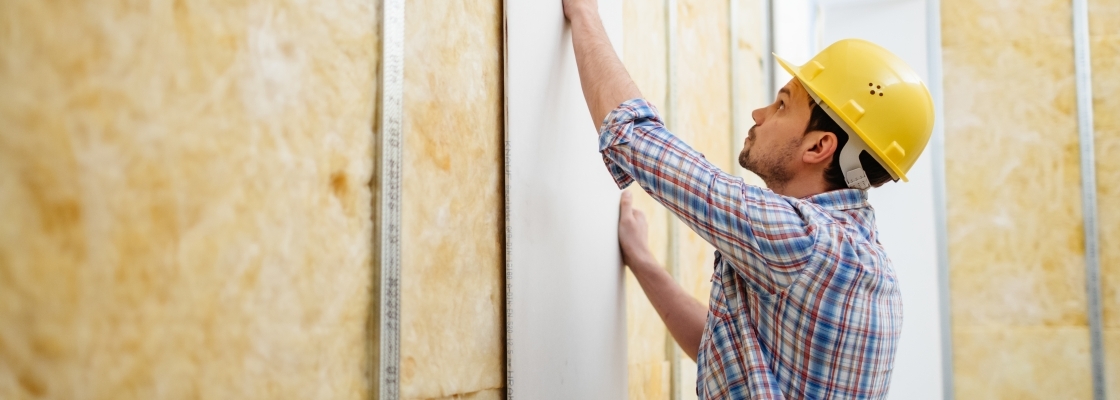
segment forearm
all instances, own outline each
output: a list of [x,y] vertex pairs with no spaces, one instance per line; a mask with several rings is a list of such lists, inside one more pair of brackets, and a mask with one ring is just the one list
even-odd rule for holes
[[690,358],[696,360],[707,316],[707,309],[698,301],[686,292],[666,271],[650,259],[632,263],[630,267],[642,289],[676,341]]
[[571,19],[572,35],[577,65],[583,92],[594,124],[597,128],[609,112],[625,101],[642,96],[612,47],[597,10],[588,9],[575,12]]

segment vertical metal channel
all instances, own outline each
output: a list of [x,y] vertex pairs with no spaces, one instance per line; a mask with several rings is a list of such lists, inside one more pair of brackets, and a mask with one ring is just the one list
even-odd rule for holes
[[505,358],[506,396],[507,400],[513,400],[514,377],[512,365],[513,355],[512,310],[513,289],[512,284],[512,234],[510,217],[511,213],[510,190],[511,153],[510,151],[509,106],[507,85],[509,81],[509,64],[507,11],[511,0],[503,0],[502,5],[502,30],[503,38],[502,42],[503,90],[502,104],[503,110],[503,184],[504,262],[504,281],[505,311],[504,315],[505,335]]
[[377,100],[379,137],[377,148],[379,183],[375,212],[375,231],[376,261],[375,288],[379,304],[372,319],[378,343],[374,363],[374,387],[371,393],[375,399],[399,399],[400,296],[401,242],[401,175],[403,68],[404,14],[404,0],[381,0],[380,25],[381,48],[380,52],[379,95]]
[[[666,32],[666,100],[665,120],[667,128],[672,132],[676,131],[677,92],[676,88],[677,20],[678,4],[677,0],[665,0]],[[666,267],[675,281],[680,283],[679,252],[680,234],[677,218],[670,212],[666,212],[667,227],[666,254],[665,259]],[[670,400],[681,400],[681,352],[671,335],[666,335],[665,348],[670,364]]]
[[932,164],[932,179],[934,202],[934,217],[938,264],[938,282],[941,335],[941,357],[943,398],[949,400],[954,399],[953,352],[950,286],[950,267],[947,216],[947,202],[945,160],[944,106],[940,5],[940,0],[928,0],[926,4],[927,54],[929,87],[934,101],[935,111],[935,121],[934,132],[929,145]]
[[1082,206],[1085,244],[1086,287],[1088,308],[1087,312],[1090,325],[1090,341],[1094,399],[1104,400],[1106,393],[1105,367],[1102,330],[1102,315],[1100,281],[1099,233],[1097,225],[1097,204],[1092,93],[1091,62],[1089,30],[1089,14],[1087,0],[1072,0],[1072,11],[1076,87],[1081,169]]

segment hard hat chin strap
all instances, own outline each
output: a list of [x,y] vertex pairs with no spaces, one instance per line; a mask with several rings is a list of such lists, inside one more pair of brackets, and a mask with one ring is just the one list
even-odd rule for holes
[[861,153],[865,151],[871,152],[863,141],[857,136],[849,135],[849,140],[840,152],[839,162],[841,169],[844,173],[845,180],[849,188],[865,190],[869,189],[871,185],[863,168],[859,158]]

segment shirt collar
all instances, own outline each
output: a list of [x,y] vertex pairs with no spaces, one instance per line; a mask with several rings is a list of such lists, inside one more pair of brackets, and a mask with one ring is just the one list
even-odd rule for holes
[[852,189],[849,188],[825,192],[804,198],[803,200],[813,203],[823,208],[833,210],[844,210],[869,207],[866,190]]

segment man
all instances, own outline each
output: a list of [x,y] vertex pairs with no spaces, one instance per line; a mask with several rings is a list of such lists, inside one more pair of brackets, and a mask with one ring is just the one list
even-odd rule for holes
[[774,103],[751,113],[754,121],[739,157],[740,165],[760,176],[769,189],[752,186],[718,169],[666,130],[655,108],[644,100],[613,50],[599,19],[596,0],[564,0],[565,14],[570,21],[581,84],[593,120],[600,123],[600,146],[606,166],[621,188],[635,182],[717,249],[708,310],[684,291],[656,262],[647,245],[644,215],[631,207],[630,195],[622,194],[619,239],[624,259],[677,342],[698,364],[697,393],[702,398],[881,398],[886,396],[902,320],[901,298],[893,268],[877,238],[874,215],[865,190],[904,177],[925,146],[932,131],[933,111],[930,94],[911,68],[882,48],[861,40],[845,40],[832,45],[799,68],[777,59],[795,77],[780,90]]

